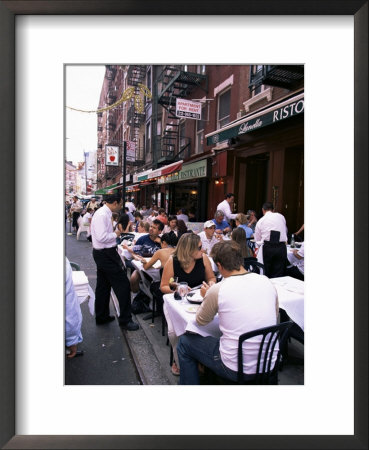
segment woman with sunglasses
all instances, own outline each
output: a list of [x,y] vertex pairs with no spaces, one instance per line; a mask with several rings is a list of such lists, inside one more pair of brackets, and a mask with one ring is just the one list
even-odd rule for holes
[[[160,288],[163,294],[174,293],[169,285],[171,279],[176,277],[178,282],[187,282],[189,287],[193,287],[201,285],[203,286],[202,292],[204,292],[217,281],[213,272],[209,258],[202,251],[202,245],[200,237],[193,233],[186,233],[181,236],[179,240],[176,248],[172,255],[168,260],[164,267]],[[168,337],[173,349],[174,362],[172,366],[172,373],[179,376],[179,366],[177,352],[177,346],[178,338],[175,333],[164,302],[164,312],[168,326]]]

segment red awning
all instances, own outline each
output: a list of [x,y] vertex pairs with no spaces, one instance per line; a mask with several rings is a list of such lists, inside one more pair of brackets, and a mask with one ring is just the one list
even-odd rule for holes
[[168,175],[174,172],[181,170],[183,162],[184,161],[179,161],[181,162],[174,163],[167,166],[162,167],[161,170],[161,175]]

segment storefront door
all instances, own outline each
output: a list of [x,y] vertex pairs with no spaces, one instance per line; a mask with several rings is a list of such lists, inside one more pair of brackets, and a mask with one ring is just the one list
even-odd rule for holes
[[262,154],[238,159],[236,167],[238,167],[238,191],[236,197],[237,206],[236,207],[237,211],[246,213],[250,209],[255,210],[259,218],[261,216],[261,210],[262,204],[266,201],[267,191],[269,157],[269,153],[264,153]]

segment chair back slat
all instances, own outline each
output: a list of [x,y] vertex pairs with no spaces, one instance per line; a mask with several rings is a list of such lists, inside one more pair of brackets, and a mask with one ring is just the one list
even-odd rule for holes
[[[238,384],[244,384],[243,361],[243,344],[245,341],[257,336],[261,336],[261,340],[259,344],[258,354],[256,366],[256,372],[251,384],[270,384],[271,377],[277,374],[280,358],[280,354],[286,340],[288,329],[293,325],[293,321],[288,321],[279,324],[245,333],[240,335],[238,345]],[[277,342],[279,343],[278,352],[276,356],[274,367],[271,369]]]

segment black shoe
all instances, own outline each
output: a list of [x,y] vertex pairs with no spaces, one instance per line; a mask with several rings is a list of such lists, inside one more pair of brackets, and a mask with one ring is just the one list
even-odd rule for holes
[[122,329],[130,331],[135,331],[139,329],[139,325],[131,320],[131,321],[124,323],[119,323],[119,325]]
[[100,325],[105,324],[111,322],[115,320],[115,316],[109,316],[107,317],[102,319],[98,318],[96,318],[96,325]]

